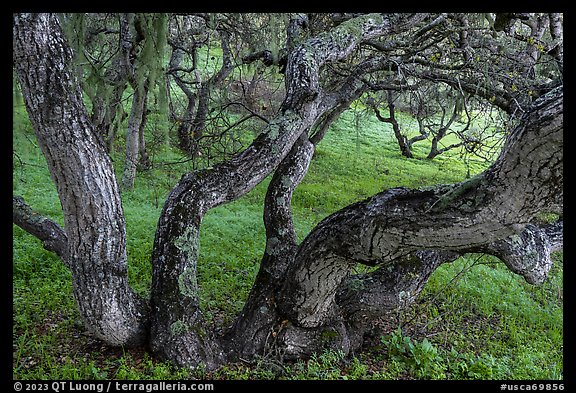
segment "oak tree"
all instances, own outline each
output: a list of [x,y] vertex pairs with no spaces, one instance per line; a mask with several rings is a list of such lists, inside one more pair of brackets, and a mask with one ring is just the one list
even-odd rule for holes
[[[348,353],[360,347],[371,322],[389,310],[413,302],[435,268],[468,252],[482,252],[500,257],[509,268],[533,283],[543,282],[551,265],[550,252],[562,247],[562,219],[545,225],[533,221],[543,210],[563,214],[563,139],[562,18],[556,15],[497,14],[489,27],[469,29],[471,17],[461,15],[397,14],[292,14],[286,30],[285,96],[279,108],[248,147],[215,165],[183,174],[166,199],[157,226],[152,255],[151,299],[143,299],[129,287],[127,271],[126,226],[113,165],[84,105],[72,51],[56,14],[19,14],[14,16],[14,64],[30,119],[58,192],[64,216],[64,228],[35,212],[21,197],[13,196],[13,222],[43,241],[44,247],[55,252],[72,272],[74,296],[87,329],[107,344],[124,346],[148,344],[155,355],[181,366],[205,365],[209,369],[239,358],[255,356],[274,347],[287,358],[304,357],[323,348],[335,348]],[[371,91],[398,91],[399,86],[419,80],[431,81],[483,99],[486,105],[495,105],[516,117],[498,157],[486,171],[459,183],[415,189],[391,188],[342,209],[323,219],[299,244],[292,221],[291,196],[306,173],[316,147],[332,122],[354,101]],[[207,323],[200,305],[196,269],[202,220],[210,209],[242,197],[267,176],[272,175],[264,203],[266,246],[257,277],[243,309],[228,329],[216,331]],[[501,60],[483,64],[498,76],[507,65],[507,56],[498,57],[497,38],[522,32],[518,23],[530,22],[534,32],[527,36],[524,66],[513,70],[527,77],[514,90],[507,79],[484,81],[486,69],[474,68],[475,57],[486,51]],[[450,62],[431,61],[426,52],[448,36],[455,47],[439,56],[450,56]],[[533,77],[539,56],[536,52],[549,57],[556,65],[547,81]],[[357,263],[375,267],[370,274],[351,274]],[[539,41],[546,30],[553,40]],[[221,33],[223,54],[228,35]],[[397,80],[399,74],[410,75],[404,80]]]

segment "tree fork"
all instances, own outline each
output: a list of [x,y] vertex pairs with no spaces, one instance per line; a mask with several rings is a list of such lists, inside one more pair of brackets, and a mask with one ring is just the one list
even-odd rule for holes
[[[207,330],[201,322],[194,285],[185,285],[185,292],[178,287],[181,282],[194,283],[196,279],[197,246],[200,226],[203,215],[211,208],[236,199],[248,192],[271,172],[285,157],[301,134],[309,129],[320,115],[318,108],[323,97],[318,78],[321,67],[326,63],[345,58],[364,40],[379,36],[393,30],[388,19],[379,14],[370,14],[345,22],[321,36],[310,39],[297,46],[290,54],[287,64],[286,75],[287,93],[278,116],[272,120],[249,147],[229,160],[210,169],[185,174],[168,197],[159,221],[155,239],[152,260],[153,265],[151,346],[156,354],[163,358],[173,360],[179,365],[193,366],[203,363],[209,368],[214,367],[222,360],[221,347],[201,338]],[[175,326],[183,327],[173,334]],[[213,353],[212,359],[203,355]]]

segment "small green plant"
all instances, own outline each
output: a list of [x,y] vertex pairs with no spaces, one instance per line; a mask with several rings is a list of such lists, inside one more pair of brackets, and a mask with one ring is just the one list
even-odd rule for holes
[[483,380],[495,378],[496,359],[492,355],[484,353],[480,355],[468,352],[460,353],[453,347],[448,351],[441,351],[426,338],[421,341],[415,341],[410,337],[404,335],[400,328],[390,334],[381,338],[382,343],[387,347],[389,360],[403,367],[416,379],[476,379]]
[[469,379],[486,380],[494,378],[494,371],[496,364],[496,360],[491,354],[482,354],[479,356],[469,353],[460,353],[453,348],[452,347],[447,356],[448,369],[451,379]]
[[389,335],[381,338],[382,343],[387,347],[390,358],[406,365],[408,370],[418,379],[446,379],[446,365],[444,359],[439,353],[437,348],[433,345],[425,338],[421,342],[415,341],[409,336],[405,336],[400,328]]
[[334,380],[342,379],[341,364],[345,356],[344,351],[328,350],[321,354],[313,353],[311,357],[306,361],[298,361],[294,366],[295,375],[294,379]]

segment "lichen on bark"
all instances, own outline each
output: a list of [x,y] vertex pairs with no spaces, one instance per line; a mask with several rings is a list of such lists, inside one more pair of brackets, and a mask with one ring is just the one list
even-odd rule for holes
[[[195,226],[191,225],[186,227],[182,235],[178,237],[174,240],[174,246],[179,250],[186,255],[186,259],[187,263],[195,265],[199,251],[199,231]],[[198,295],[198,287],[196,273],[196,266],[186,266],[178,277],[178,284],[179,292],[184,296],[192,298],[196,298]]]
[[178,284],[179,292],[184,296],[192,298],[196,298],[198,294],[198,289],[197,280],[196,276],[195,269],[188,268],[181,273],[178,277]]
[[197,228],[193,225],[189,225],[184,230],[183,234],[174,239],[174,246],[181,251],[191,256],[195,255],[199,250],[199,232]]
[[[455,201],[459,201],[459,207],[465,210],[471,210],[482,202],[483,194],[479,192],[480,186],[485,181],[484,174],[482,173],[460,183],[455,184],[446,192],[441,195],[432,205],[429,209],[429,211],[436,212],[442,212],[448,207],[453,205]],[[463,198],[468,192],[473,193],[472,198]]]
[[179,335],[187,333],[190,329],[190,327],[184,322],[180,320],[176,321],[170,325],[170,334],[173,336]]

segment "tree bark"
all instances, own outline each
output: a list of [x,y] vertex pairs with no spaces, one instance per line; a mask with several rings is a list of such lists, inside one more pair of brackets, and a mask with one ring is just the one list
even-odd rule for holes
[[[118,189],[111,162],[89,119],[71,64],[72,54],[64,38],[56,15],[46,14],[23,14],[14,16],[14,64],[25,99],[26,107],[39,144],[46,159],[52,178],[56,185],[64,215],[64,226],[67,239],[66,250],[60,252],[72,274],[74,296],[88,329],[105,342],[115,345],[129,345],[140,344],[145,341],[147,329],[147,309],[145,303],[128,287],[127,258],[125,244],[125,223]],[[63,233],[56,236],[63,239]]]
[[[291,265],[287,270],[284,285],[277,299],[282,312],[293,324],[310,332],[323,328],[342,318],[336,298],[338,290],[356,263],[388,267],[405,275],[415,260],[414,253],[426,251],[460,253],[482,251],[501,256],[512,269],[523,274],[528,281],[540,282],[550,265],[548,256],[552,246],[544,246],[545,242],[559,244],[547,239],[557,237],[559,230],[536,230],[528,225],[538,212],[546,209],[560,211],[562,204],[563,93],[561,87],[538,101],[517,128],[513,130],[498,160],[485,172],[464,182],[448,186],[438,186],[417,190],[398,188],[388,190],[345,208],[322,221],[301,244]],[[422,276],[409,282],[380,273],[385,278],[380,286],[392,286],[392,290],[384,288],[383,292],[399,294],[406,287],[417,285]],[[421,264],[427,269],[435,268],[439,260],[428,257],[436,263],[426,262]],[[299,350],[305,346],[295,345],[293,336],[288,348]],[[356,283],[357,289],[371,281]],[[432,271],[424,270],[426,276]]]

